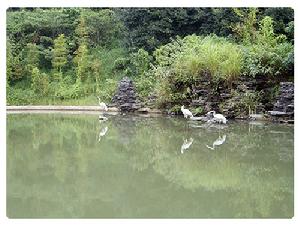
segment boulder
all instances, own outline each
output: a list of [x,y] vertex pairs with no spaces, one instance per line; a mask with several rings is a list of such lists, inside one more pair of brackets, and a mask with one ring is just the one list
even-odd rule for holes
[[119,85],[117,91],[112,100],[113,105],[114,105],[118,108],[123,112],[126,112],[135,111],[142,107],[139,101],[136,96],[135,88],[133,82],[130,78],[126,77],[124,77],[119,83]]

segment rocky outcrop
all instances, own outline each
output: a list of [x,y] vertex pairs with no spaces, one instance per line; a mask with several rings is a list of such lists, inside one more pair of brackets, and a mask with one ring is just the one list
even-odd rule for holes
[[213,110],[220,112],[228,118],[249,118],[249,114],[262,114],[273,108],[274,91],[274,87],[279,86],[279,81],[275,79],[269,79],[263,76],[252,77],[242,76],[240,78],[229,85],[224,82],[220,81],[217,83],[213,83],[209,77],[203,77],[192,86],[192,94],[193,98],[190,102],[190,106],[193,108],[201,108],[203,113]]
[[124,77],[120,82],[117,91],[112,100],[113,105],[114,105],[122,111],[125,112],[130,112],[138,110],[142,106],[137,98],[135,88],[132,80],[127,77]]
[[272,111],[269,111],[269,114],[274,117],[277,117],[290,119],[294,117],[294,83],[292,82],[281,82],[280,85],[279,95],[278,96],[275,103]]

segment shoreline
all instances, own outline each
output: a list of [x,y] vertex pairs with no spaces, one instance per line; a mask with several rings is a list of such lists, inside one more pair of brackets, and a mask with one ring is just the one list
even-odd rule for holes
[[[112,115],[123,114],[117,107],[112,107],[108,108],[108,111],[103,111],[100,106],[64,106],[44,105],[29,105],[25,106],[6,106],[6,114],[27,114],[25,113],[33,114],[48,113],[71,114],[92,114],[92,115],[101,113],[106,112],[104,113]],[[125,114],[135,114],[147,116],[153,115],[169,115],[158,109],[142,108],[142,110],[138,110],[134,112],[129,112]],[[244,118],[236,118],[232,120],[239,121],[268,122],[279,123],[290,124],[294,124],[294,120],[273,120],[266,118],[253,120]]]
[[[55,112],[76,113],[80,113],[93,114],[105,112],[106,113],[114,113],[112,114],[122,113],[118,108],[114,107],[109,107],[107,111],[102,110],[100,106],[64,106],[58,105],[60,106],[50,105],[27,105],[25,106],[6,106],[6,112],[10,114],[17,113],[40,113]],[[135,111],[134,113],[143,114],[166,114],[162,111],[157,109],[144,108]]]

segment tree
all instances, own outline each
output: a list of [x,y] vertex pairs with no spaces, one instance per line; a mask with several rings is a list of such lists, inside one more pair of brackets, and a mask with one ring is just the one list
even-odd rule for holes
[[54,47],[52,51],[52,64],[55,69],[60,72],[62,72],[62,68],[64,67],[67,62],[67,59],[68,51],[64,34],[60,34],[54,41]]
[[88,33],[86,28],[86,24],[84,16],[81,15],[79,19],[79,23],[77,27],[76,28],[75,33],[77,34],[78,38],[78,43],[81,44],[87,44],[88,37]]
[[100,88],[100,84],[101,68],[101,64],[100,60],[96,59],[95,58],[92,62],[92,65],[91,65],[93,77],[95,79],[96,83],[96,93],[99,93]]
[[26,63],[25,67],[27,72],[30,73],[34,67],[39,67],[39,59],[40,53],[38,47],[35,43],[28,43],[26,47],[26,53],[27,51],[25,62]]
[[86,80],[87,76],[89,63],[88,62],[88,50],[86,45],[85,44],[81,44],[75,53],[74,63],[76,64],[76,70],[77,80],[83,82]]
[[256,8],[251,8],[247,10],[242,10],[237,8],[233,8],[234,12],[240,17],[241,21],[241,22],[236,23],[236,24],[233,28],[233,30],[244,44],[249,44],[254,42],[254,41],[257,37],[257,28],[256,30],[257,22],[257,15],[258,9]]
[[100,9],[96,10],[86,9],[82,11],[82,17],[84,18],[86,29],[88,36],[89,45],[95,47],[93,46],[113,47],[119,45],[122,38],[123,33],[123,25],[122,23],[116,14],[115,10],[109,9]]
[[140,8],[138,9],[121,9],[117,11],[126,28],[125,39],[126,45],[134,50],[136,50],[143,47],[146,51],[152,52],[156,48],[169,42],[170,38],[174,38],[177,36],[186,36],[191,34],[206,35],[213,33],[222,36],[227,36],[232,33],[230,27],[231,23],[238,22],[239,18],[233,11],[231,8]]
[[21,62],[20,55],[14,56],[13,51],[14,53],[14,44],[12,40],[7,39],[7,47],[6,66],[6,79],[8,83],[6,84],[10,85],[13,82],[21,79],[24,77],[23,68],[23,66]]
[[41,74],[38,68],[36,67],[34,67],[32,71],[31,78],[31,86],[35,93],[39,94],[44,95],[47,93],[48,89],[49,81],[47,75],[44,73]]

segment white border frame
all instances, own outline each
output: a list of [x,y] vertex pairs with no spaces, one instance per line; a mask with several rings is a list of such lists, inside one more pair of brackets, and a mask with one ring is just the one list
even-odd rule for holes
[[1,45],[0,50],[0,68],[1,72],[0,83],[0,97],[1,133],[0,140],[3,147],[0,151],[0,178],[1,182],[0,201],[0,224],[62,224],[97,224],[101,223],[114,224],[120,223],[129,224],[137,224],[141,223],[152,224],[153,222],[166,223],[173,222],[171,223],[197,224],[201,223],[210,224],[218,223],[231,225],[239,223],[248,224],[254,224],[252,223],[263,224],[267,223],[274,224],[299,224],[297,210],[299,210],[299,198],[298,194],[299,186],[299,180],[297,176],[299,169],[298,163],[299,159],[298,149],[300,140],[296,138],[298,133],[299,123],[297,114],[299,110],[298,104],[299,94],[298,88],[299,84],[299,79],[298,75],[299,69],[298,63],[295,64],[295,130],[294,137],[295,141],[294,154],[294,215],[293,219],[202,219],[142,219],[82,219],[78,220],[70,219],[8,219],[6,216],[6,108],[6,80],[5,76],[6,72],[5,68],[6,54],[6,9],[9,7],[292,7],[295,11],[295,62],[298,62],[299,56],[298,54],[299,50],[297,38],[300,37],[299,32],[299,9],[297,9],[298,0],[209,0],[126,0],[43,0],[4,0],[0,0],[1,12],[0,26],[1,30],[0,41]]

